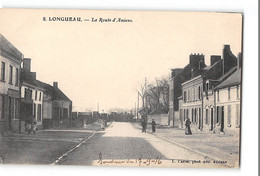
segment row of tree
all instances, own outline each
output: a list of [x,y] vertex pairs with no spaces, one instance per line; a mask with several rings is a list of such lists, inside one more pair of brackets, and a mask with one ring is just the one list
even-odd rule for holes
[[168,79],[164,77],[160,78],[155,78],[155,81],[154,81],[150,83],[145,79],[143,83],[140,84],[140,87],[138,91],[139,97],[141,97],[141,108],[147,107],[149,113],[157,111],[156,112],[168,113],[169,109],[169,88]]

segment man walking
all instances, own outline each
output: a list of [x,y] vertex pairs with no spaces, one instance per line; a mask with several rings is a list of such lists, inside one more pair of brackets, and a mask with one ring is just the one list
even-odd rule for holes
[[152,133],[155,133],[155,126],[156,124],[153,118],[152,121]]

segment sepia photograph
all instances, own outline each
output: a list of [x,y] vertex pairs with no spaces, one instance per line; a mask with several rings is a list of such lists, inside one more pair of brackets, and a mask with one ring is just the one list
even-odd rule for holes
[[38,9],[4,9],[0,10],[0,57],[1,61],[0,86],[0,164],[37,165],[54,165],[118,167],[156,167],[179,168],[240,168],[242,116],[243,62],[243,13],[205,12],[159,11],[79,10]]

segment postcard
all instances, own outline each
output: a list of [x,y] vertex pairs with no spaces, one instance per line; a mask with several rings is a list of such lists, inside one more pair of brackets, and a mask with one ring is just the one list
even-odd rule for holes
[[126,167],[219,168],[240,168],[241,97],[243,57],[242,44],[243,13],[205,12],[91,10],[20,9],[0,9],[0,44],[1,48],[0,99],[0,164],[73,165],[110,167],[111,166]]

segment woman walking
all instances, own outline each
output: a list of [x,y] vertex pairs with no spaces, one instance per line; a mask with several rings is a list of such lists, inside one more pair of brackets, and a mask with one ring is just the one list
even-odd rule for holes
[[189,118],[188,117],[185,123],[185,127],[186,125],[185,130],[185,134],[188,135],[192,135],[191,128],[190,130],[190,125],[191,123]]

